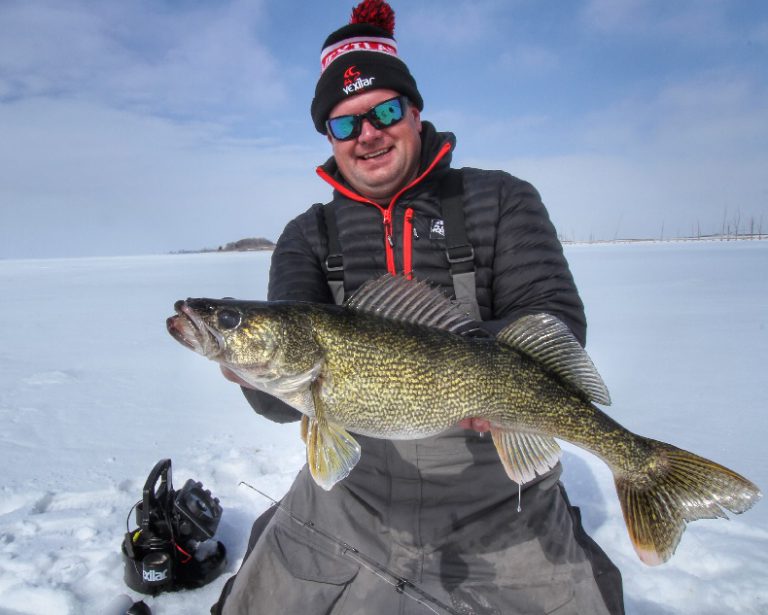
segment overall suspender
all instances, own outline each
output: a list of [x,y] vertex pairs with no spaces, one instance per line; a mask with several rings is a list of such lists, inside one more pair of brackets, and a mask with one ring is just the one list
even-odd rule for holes
[[457,169],[449,169],[440,184],[438,190],[442,214],[444,221],[446,252],[452,277],[456,301],[469,316],[476,320],[481,320],[476,294],[474,255],[474,250],[467,236],[463,204],[463,198],[464,190],[462,172]]
[[343,256],[339,240],[339,233],[335,214],[328,205],[324,205],[321,209],[322,214],[319,219],[325,224],[326,235],[328,240],[328,255],[324,263],[324,269],[326,274],[326,278],[336,305],[341,305],[344,301],[345,297],[344,284],[344,275]]
[[[474,250],[467,237],[463,205],[463,180],[461,170],[449,169],[439,185],[438,192],[443,217],[445,232],[446,254],[450,267],[456,301],[470,317],[480,321],[479,309],[476,294],[474,256]],[[331,293],[336,304],[340,305],[344,300],[344,275],[343,256],[340,245],[338,229],[335,215],[331,207],[324,205],[320,221],[325,227],[328,243],[328,255],[324,263],[324,268]]]

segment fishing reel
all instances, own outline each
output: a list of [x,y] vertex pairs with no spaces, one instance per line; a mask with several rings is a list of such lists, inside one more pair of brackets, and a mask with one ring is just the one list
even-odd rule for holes
[[216,498],[198,482],[189,479],[179,492],[172,487],[171,459],[162,459],[154,466],[145,483],[142,500],[134,505],[137,528],[132,531],[128,526],[122,545],[124,565],[124,579],[129,588],[141,593],[154,595],[161,592],[195,588],[206,584],[220,574],[224,567],[226,550],[221,542],[211,540],[218,526],[223,510]]

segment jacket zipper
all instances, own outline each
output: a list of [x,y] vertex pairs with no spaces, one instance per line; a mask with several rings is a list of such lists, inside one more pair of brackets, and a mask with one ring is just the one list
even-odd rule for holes
[[[422,181],[434,168],[437,164],[451,149],[450,143],[445,142],[433,160],[424,172],[395,194],[386,208],[379,204],[356,193],[349,188],[339,183],[325,171],[321,165],[316,168],[316,172],[320,177],[343,195],[354,201],[373,205],[382,213],[384,230],[384,243],[388,273],[396,275],[394,252],[393,223],[392,217],[396,202],[402,194]],[[404,268],[404,275],[412,277],[412,233],[406,233],[404,228],[403,254]]]
[[394,275],[396,272],[394,258],[393,224],[392,221],[392,209],[391,207],[383,211],[383,218],[385,233],[385,245],[387,269],[389,273]]
[[413,208],[408,207],[405,212],[403,235],[403,261],[404,265],[403,272],[404,276],[409,280],[413,279],[412,262],[413,221]]

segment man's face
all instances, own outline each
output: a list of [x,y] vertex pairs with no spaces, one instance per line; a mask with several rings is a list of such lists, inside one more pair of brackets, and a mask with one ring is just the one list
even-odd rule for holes
[[[403,120],[392,126],[381,129],[375,129],[367,119],[363,120],[361,131],[357,137],[346,141],[339,141],[328,135],[339,170],[352,188],[361,195],[375,201],[386,203],[402,188],[415,178],[418,170],[421,148],[421,123],[419,110],[408,103]],[[379,103],[400,95],[393,90],[379,89],[352,96],[342,101],[333,108],[329,116],[331,118],[343,115],[364,113]]]

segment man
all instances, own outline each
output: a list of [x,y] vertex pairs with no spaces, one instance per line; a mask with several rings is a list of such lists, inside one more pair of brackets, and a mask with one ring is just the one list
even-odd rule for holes
[[[561,466],[519,489],[505,474],[491,439],[481,434],[489,425],[473,418],[437,437],[412,441],[378,440],[357,435],[363,456],[350,475],[327,492],[315,485],[305,465],[281,503],[255,523],[249,550],[237,576],[230,580],[214,613],[344,614],[437,613],[623,613],[620,573],[581,528],[578,510],[570,507],[559,478]],[[421,119],[423,100],[406,65],[397,57],[391,10],[385,2],[366,0],[354,10],[353,22],[330,35],[323,48],[322,69],[311,111],[315,127],[330,140],[333,156],[317,173],[335,189],[331,203],[314,206],[288,224],[274,249],[268,299],[337,303],[368,280],[388,272],[431,281],[462,300],[492,334],[524,314],[547,312],[564,321],[583,344],[586,330],[583,308],[556,235],[534,187],[501,171],[461,170],[463,229],[450,228],[445,212],[451,155],[456,140]],[[464,233],[471,248],[463,262],[470,261],[471,289],[449,261],[445,237],[452,232]],[[244,391],[257,412],[277,421],[298,420],[298,412],[262,392]],[[414,583],[396,592],[391,584],[398,578]],[[343,265],[343,279],[329,282]]]

